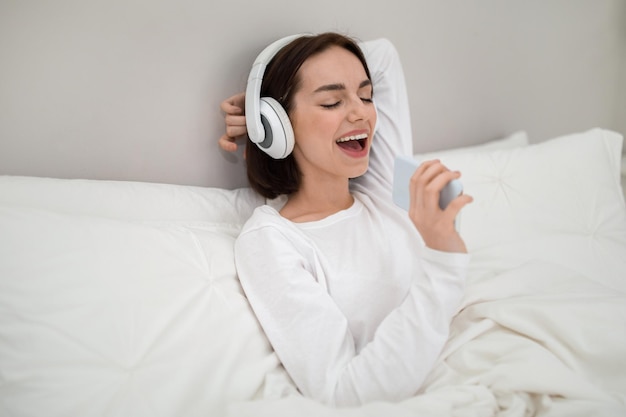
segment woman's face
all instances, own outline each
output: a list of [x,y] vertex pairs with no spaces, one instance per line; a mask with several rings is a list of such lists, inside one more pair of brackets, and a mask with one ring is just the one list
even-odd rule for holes
[[354,178],[364,174],[368,166],[370,148],[376,120],[376,111],[372,101],[372,86],[363,66],[356,56],[344,48],[333,46],[325,51],[308,58],[299,69],[300,86],[293,98],[293,107],[290,115],[295,137],[294,156],[303,175],[303,181],[332,181],[338,179]]

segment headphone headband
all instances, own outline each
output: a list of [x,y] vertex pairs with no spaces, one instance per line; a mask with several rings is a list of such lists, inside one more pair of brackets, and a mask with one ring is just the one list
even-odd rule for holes
[[[264,124],[262,118],[262,101],[260,96],[263,77],[266,67],[271,60],[281,49],[294,40],[303,36],[302,34],[298,34],[285,37],[275,41],[265,48],[257,57],[254,62],[248,78],[245,99],[245,110],[248,135],[251,141],[255,143],[272,157],[277,158],[283,158],[292,151],[288,147],[278,152],[274,152],[267,149],[271,144],[273,137],[273,132],[266,132],[267,122]],[[266,146],[261,146],[269,140],[270,143]],[[265,98],[263,100],[267,100],[271,98]],[[274,106],[279,103],[273,103]]]

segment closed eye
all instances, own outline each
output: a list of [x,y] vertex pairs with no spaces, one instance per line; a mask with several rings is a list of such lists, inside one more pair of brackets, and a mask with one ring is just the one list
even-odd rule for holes
[[336,108],[337,107],[341,104],[341,101],[337,101],[337,102],[330,104],[322,104],[321,107],[328,109]]

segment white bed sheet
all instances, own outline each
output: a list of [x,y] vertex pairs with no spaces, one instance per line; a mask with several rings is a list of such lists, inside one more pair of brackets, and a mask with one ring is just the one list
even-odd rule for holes
[[536,145],[441,155],[449,166],[462,170],[465,189],[476,201],[462,213],[460,227],[473,254],[465,300],[452,324],[451,338],[421,392],[401,403],[374,403],[355,408],[333,409],[299,396],[273,353],[242,293],[234,269],[232,245],[243,222],[261,201],[249,189],[227,190],[139,183],[0,177],[0,415],[15,416],[225,416],[454,416],[626,416],[626,208],[619,181],[622,138],[613,132],[596,129]]

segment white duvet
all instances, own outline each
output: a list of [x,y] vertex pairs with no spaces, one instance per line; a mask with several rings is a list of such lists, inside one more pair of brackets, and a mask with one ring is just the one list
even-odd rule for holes
[[232,415],[269,416],[305,415],[310,416],[368,416],[391,415],[395,417],[423,415],[434,416],[623,416],[626,410],[626,326],[626,284],[620,291],[565,267],[538,260],[496,274],[474,273],[470,283],[467,300],[452,325],[452,336],[440,360],[420,394],[399,404],[379,403],[352,409],[329,409],[300,397],[238,405],[231,408]]
[[620,185],[621,136],[597,129],[529,146],[441,156],[450,167],[461,170],[466,191],[476,200],[463,211],[459,225],[472,255],[465,299],[452,323],[452,334],[439,360],[419,394],[400,403],[372,403],[360,407],[337,409],[323,406],[297,394],[260,329],[237,281],[231,247],[243,222],[260,201],[247,189],[233,191],[153,184],[63,180],[0,176],[0,417],[71,416],[237,416],[272,417],[427,416],[626,416],[626,208]]
[[330,409],[296,396],[289,399],[241,404],[231,408],[233,415],[246,416],[308,415],[313,416],[511,416],[626,416],[626,214],[619,186],[619,162],[621,139],[611,132],[594,130],[523,148],[459,155],[441,156],[448,165],[462,171],[466,191],[478,200],[461,216],[461,228],[472,253],[472,263],[464,303],[452,324],[451,337],[438,363],[418,395],[399,404],[377,403],[353,409]]

